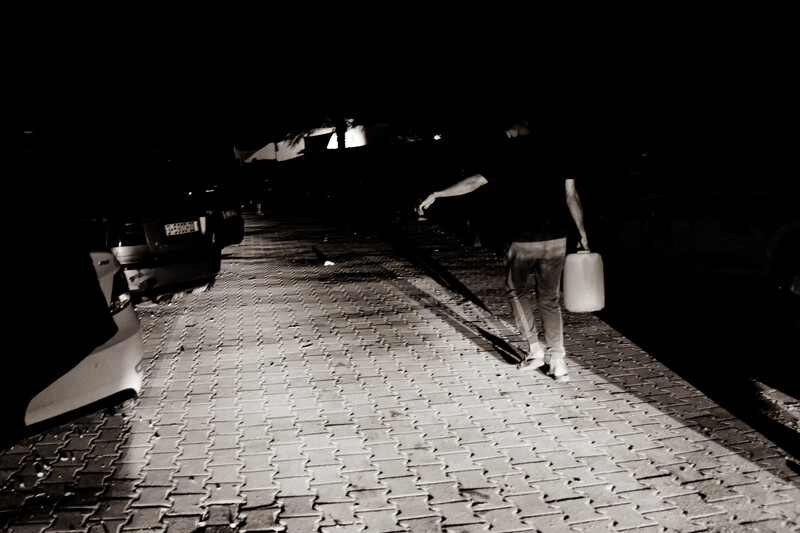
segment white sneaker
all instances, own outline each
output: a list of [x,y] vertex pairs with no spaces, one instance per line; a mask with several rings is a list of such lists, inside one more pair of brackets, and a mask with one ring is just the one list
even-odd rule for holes
[[517,366],[520,368],[525,367],[540,368],[545,364],[544,357],[544,352],[540,345],[536,344],[537,345],[531,345],[528,353],[524,360],[520,362]]
[[569,377],[565,362],[562,360],[558,360],[556,361],[551,361],[548,369],[547,374],[555,378],[556,382],[564,382],[569,381]]

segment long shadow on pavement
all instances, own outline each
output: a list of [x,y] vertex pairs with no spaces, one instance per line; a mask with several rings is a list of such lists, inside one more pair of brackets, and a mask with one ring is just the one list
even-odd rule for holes
[[[695,346],[693,351],[686,348],[691,339],[678,328],[660,336],[663,343],[660,351],[647,343],[638,344],[638,339],[634,334],[632,340],[650,355],[685,379],[719,405],[772,441],[795,458],[800,458],[800,440],[797,432],[763,415],[759,405],[758,391],[742,372],[712,372],[713,366],[721,363],[718,359],[709,357],[700,345]],[[450,273],[447,266],[438,262],[411,236],[403,234],[403,223],[387,231],[388,223],[378,224],[373,221],[373,229],[382,230],[388,241],[394,245],[400,244],[397,249],[403,254],[410,255],[409,260],[417,267],[421,263],[416,257],[425,257],[425,266],[422,270],[427,273],[434,272],[441,278],[457,278]],[[482,348],[490,347],[492,352],[498,354],[509,363],[516,363],[511,353],[518,352],[506,342],[476,325],[460,322],[454,314],[439,308],[436,312],[460,331],[473,333],[468,337],[480,343]],[[684,361],[693,362],[694,372],[686,372],[686,365],[676,365],[674,361],[664,357],[662,352],[682,355]],[[631,314],[645,321],[653,318],[646,310],[638,309]],[[460,282],[451,285],[439,283],[458,294],[465,295],[459,287],[464,285]],[[701,421],[688,417],[682,422],[691,427],[698,427]],[[792,470],[798,468],[798,464],[788,459],[785,466]],[[741,447],[747,449],[747,444],[731,441],[734,449]],[[753,449],[748,452],[752,457],[758,457],[762,450]],[[683,418],[678,411],[666,409],[675,418]],[[603,373],[603,368],[591,367],[592,372]],[[727,437],[720,438],[722,445],[727,445]],[[473,297],[480,302],[480,293]],[[642,398],[651,403],[654,398]],[[620,384],[610,376],[612,383]],[[614,322],[607,322],[614,329]],[[627,336],[625,330],[619,333]],[[597,313],[598,317],[602,319],[601,313]],[[410,229],[407,223],[404,229]],[[654,324],[659,322],[656,316]]]

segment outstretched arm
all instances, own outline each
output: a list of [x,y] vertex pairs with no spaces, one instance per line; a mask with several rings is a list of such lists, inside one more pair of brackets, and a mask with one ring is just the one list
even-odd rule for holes
[[481,174],[476,174],[465,178],[454,184],[444,189],[431,193],[417,206],[416,211],[421,216],[425,209],[429,208],[437,198],[457,196],[467,194],[488,183],[487,179]]
[[574,179],[568,179],[565,181],[566,195],[566,199],[569,210],[580,235],[580,243],[584,250],[589,251],[588,240],[584,226],[584,220],[581,202],[576,188]]

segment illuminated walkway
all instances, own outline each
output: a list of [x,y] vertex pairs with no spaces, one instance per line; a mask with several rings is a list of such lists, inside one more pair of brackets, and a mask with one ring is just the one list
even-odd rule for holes
[[[221,275],[212,289],[161,304],[138,306],[146,344],[146,380],[142,395],[113,411],[101,411],[27,439],[0,453],[0,524],[4,531],[252,531],[323,532],[796,531],[800,528],[800,476],[788,469],[786,453],[730,414],[592,314],[565,314],[570,383],[556,383],[539,370],[515,368],[513,357],[518,342],[501,287],[500,265],[485,250],[465,246],[430,224],[398,220],[387,226],[353,225],[342,219],[306,220],[248,215],[245,242],[226,249]],[[447,270],[436,272],[424,259],[436,257]]]

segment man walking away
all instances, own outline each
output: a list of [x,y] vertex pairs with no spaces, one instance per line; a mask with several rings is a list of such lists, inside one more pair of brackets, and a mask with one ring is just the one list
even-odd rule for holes
[[[501,202],[498,225],[507,244],[504,255],[505,283],[515,322],[521,335],[528,345],[528,354],[520,366],[547,367],[547,373],[558,381],[569,381],[565,358],[562,312],[559,301],[561,279],[566,257],[567,238],[571,222],[576,226],[583,249],[589,250],[583,219],[583,212],[573,173],[574,163],[564,146],[558,146],[532,135],[527,122],[518,120],[501,125],[501,131],[506,132],[488,149],[491,155],[466,172],[466,177],[451,186],[429,194],[416,208],[420,216],[439,198],[458,196],[470,193],[488,184],[496,188],[495,195]],[[540,340],[534,317],[534,297],[541,314],[544,346]]]

